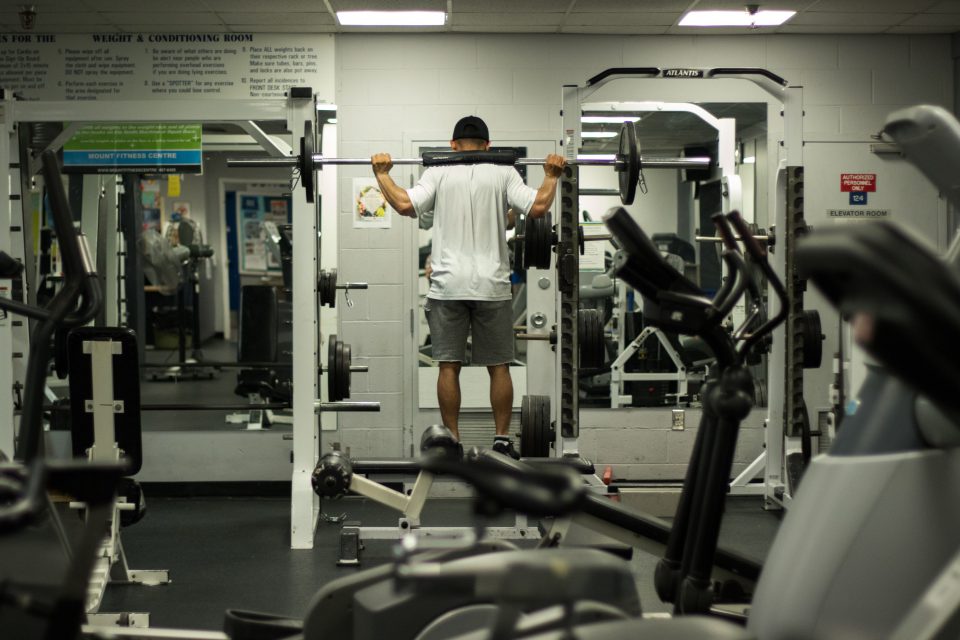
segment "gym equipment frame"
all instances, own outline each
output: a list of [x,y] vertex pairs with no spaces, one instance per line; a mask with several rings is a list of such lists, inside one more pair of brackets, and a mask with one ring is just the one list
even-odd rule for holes
[[[803,369],[793,354],[802,352],[803,335],[795,330],[796,319],[802,311],[803,285],[793,276],[785,278],[791,309],[786,323],[775,330],[768,360],[768,405],[765,434],[765,450],[730,484],[733,494],[762,494],[768,508],[776,509],[787,505],[791,498],[786,471],[787,454],[799,449],[798,427],[803,411]],[[793,248],[796,232],[805,226],[803,215],[803,90],[769,70],[758,68],[683,69],[682,77],[695,80],[736,79],[750,81],[782,105],[783,131],[776,191],[774,221],[778,235],[784,238],[773,257],[773,268],[777,274],[793,274]],[[563,267],[563,262],[576,259],[576,235],[579,216],[578,200],[579,174],[577,166],[567,166],[560,185],[561,213],[557,218],[560,243],[557,248],[558,292],[555,313],[558,338],[555,368],[559,373],[556,380],[554,419],[557,427],[556,455],[579,455],[579,424],[578,415],[575,316],[578,307],[579,275],[576,268]],[[576,160],[581,144],[581,114],[583,107],[600,88],[617,79],[669,79],[679,77],[676,69],[651,67],[609,68],[592,77],[583,85],[564,85],[562,89],[562,115],[563,155],[570,161]],[[750,482],[763,472],[763,484]],[[722,136],[720,145],[733,143]]]
[[[34,265],[32,229],[20,210],[39,165],[39,157],[29,158],[17,136],[25,137],[28,127],[21,124],[50,122],[69,123],[47,148],[56,151],[84,124],[98,122],[227,122],[239,126],[272,157],[285,158],[293,154],[288,145],[266,134],[257,123],[265,121],[283,122],[294,140],[301,139],[316,121],[317,107],[311,88],[291,88],[284,99],[217,100],[113,101],[108,103],[73,101],[18,101],[7,92],[0,94],[3,110],[0,139],[0,164],[10,168],[11,181],[0,181],[0,224],[13,232],[0,234],[0,249],[27,265]],[[293,378],[300,381],[293,391],[293,453],[291,513],[291,547],[311,548],[320,505],[310,486],[310,476],[318,457],[319,422],[316,408],[328,411],[349,407],[352,403],[324,403],[317,375],[320,364],[318,285],[318,206],[313,195],[297,188],[291,193],[294,230],[293,306],[294,328]],[[0,363],[12,362],[14,367],[0,366],[0,386],[8,389],[24,377],[23,355],[28,352],[27,322],[4,316],[0,318]],[[0,450],[13,451],[14,408],[12,394],[0,394]],[[25,300],[35,302],[34,268],[27,268],[24,276]],[[117,281],[107,275],[106,300],[118,300]],[[0,279],[0,295],[12,296],[12,281]],[[95,256],[101,248],[91,248]],[[19,233],[16,243],[10,238]]]

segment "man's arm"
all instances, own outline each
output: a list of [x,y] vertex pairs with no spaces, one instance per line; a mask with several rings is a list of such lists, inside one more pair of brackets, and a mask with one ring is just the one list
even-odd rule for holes
[[562,173],[566,163],[565,159],[561,156],[554,154],[550,154],[545,158],[544,168],[545,176],[543,181],[537,192],[534,202],[528,214],[531,218],[538,218],[543,216],[549,211],[553,204],[555,197],[558,179]]
[[380,153],[371,157],[371,163],[382,194],[391,207],[403,216],[416,217],[416,213],[412,202],[406,190],[395,183],[389,173],[393,166],[390,154]]

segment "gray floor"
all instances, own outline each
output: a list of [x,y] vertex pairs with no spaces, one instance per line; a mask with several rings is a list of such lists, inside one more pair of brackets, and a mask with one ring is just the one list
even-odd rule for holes
[[[238,369],[201,370],[199,377],[183,376],[157,380],[150,379],[152,375],[163,378],[166,372],[165,368],[147,369],[141,384],[141,402],[146,404],[190,403],[245,404],[246,399],[234,393]],[[227,411],[144,411],[142,417],[142,428],[146,430],[181,431],[210,430],[236,430],[237,426],[226,423]],[[203,344],[202,351],[205,360],[236,362],[237,350],[236,343],[220,339],[212,339]],[[165,364],[177,362],[179,355],[176,350],[147,350],[145,359],[147,364]],[[213,374],[212,378],[206,374]]]
[[[131,568],[170,569],[173,583],[160,587],[109,586],[101,611],[149,611],[153,627],[220,629],[225,608],[242,608],[302,617],[319,585],[357,569],[336,567],[339,525],[320,524],[313,551],[294,551],[289,548],[289,500],[283,499],[149,498],[147,518],[122,532]],[[722,534],[722,544],[762,561],[780,521],[776,515],[761,510],[758,498],[730,500]],[[362,499],[348,499],[331,505],[330,511],[372,525],[395,525],[396,514]],[[423,520],[425,525],[465,524],[471,521],[469,500],[446,499],[429,502]],[[638,551],[631,563],[646,611],[667,611],[652,591],[651,577],[657,558]],[[366,568],[390,560],[391,542],[367,542],[363,564]]]

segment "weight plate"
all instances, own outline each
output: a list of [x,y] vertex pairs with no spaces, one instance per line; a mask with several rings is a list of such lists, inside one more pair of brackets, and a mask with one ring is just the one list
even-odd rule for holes
[[[518,216],[515,225],[515,236],[513,240],[513,271],[518,274],[522,274],[526,268],[524,262],[525,250],[524,252],[525,238],[526,218]],[[522,239],[516,236],[524,236]]]
[[532,268],[549,269],[551,259],[552,237],[552,217],[549,213],[539,218],[529,218],[526,223],[525,230],[524,264],[527,269]]
[[321,271],[318,287],[321,305],[326,305],[331,308],[335,308],[336,302],[336,298],[338,274],[336,268],[329,271]]
[[520,440],[521,454],[526,457],[548,457],[550,453],[551,440],[550,427],[550,396],[538,395],[524,396],[521,403],[521,436]]
[[336,401],[336,397],[337,390],[335,380],[336,364],[337,342],[337,335],[334,334],[328,337],[328,355],[326,368],[324,372],[327,377],[327,388],[329,401]]
[[335,401],[340,401],[344,399],[342,392],[342,382],[341,378],[344,358],[344,343],[339,340],[336,349],[336,358],[334,374],[334,382],[336,394]]
[[309,203],[315,202],[316,184],[316,167],[313,161],[313,156],[315,152],[315,142],[312,122],[309,120],[304,121],[304,135],[301,139],[300,150],[300,161],[299,165],[300,173],[300,179],[306,192],[306,198]]
[[640,177],[641,164],[635,128],[632,122],[624,122],[621,126],[619,138],[618,152],[616,160],[622,166],[617,166],[619,185],[619,191],[622,204],[631,205],[634,201]]
[[595,309],[580,309],[578,315],[578,328],[580,332],[578,336],[579,356],[579,367],[585,369],[596,369],[603,366],[605,348],[603,330],[603,320],[599,310]]
[[342,350],[341,367],[338,376],[338,382],[341,399],[346,399],[350,397],[350,391],[351,377],[350,369],[352,358],[352,349],[350,344],[343,343]]
[[819,313],[815,310],[804,310],[798,320],[803,339],[803,368],[808,369],[819,368],[822,361],[822,345],[823,339],[821,322]]

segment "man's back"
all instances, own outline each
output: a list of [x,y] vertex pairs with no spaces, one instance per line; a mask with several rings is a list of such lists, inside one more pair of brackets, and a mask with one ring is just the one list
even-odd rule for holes
[[537,192],[526,185],[513,166],[478,164],[428,168],[409,195],[418,215],[433,213],[432,280],[429,297],[437,299],[484,300],[506,300],[511,298],[509,257],[506,242],[506,212],[508,205],[524,213],[530,210]]

